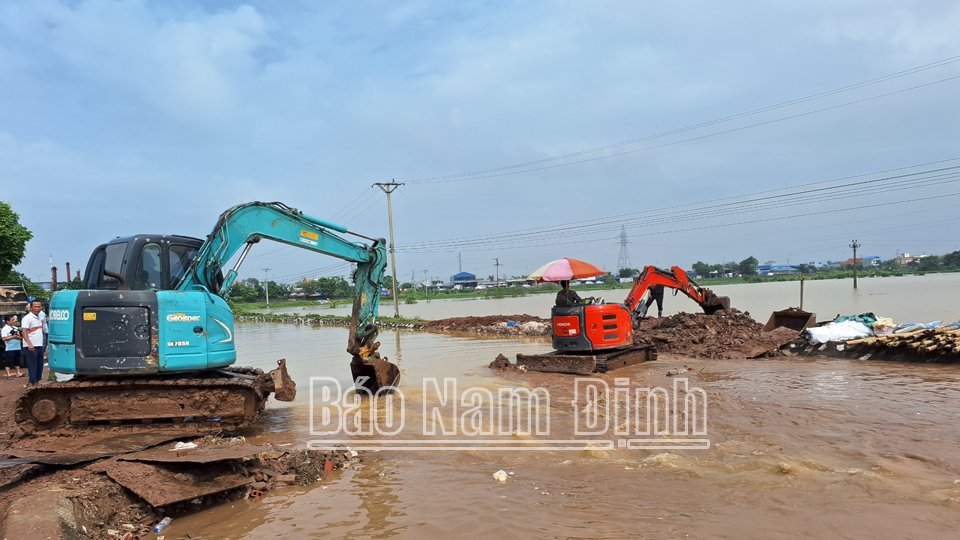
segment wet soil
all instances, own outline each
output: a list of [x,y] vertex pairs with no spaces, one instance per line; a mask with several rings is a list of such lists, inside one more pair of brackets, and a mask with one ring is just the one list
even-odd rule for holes
[[795,340],[799,336],[799,332],[785,328],[779,328],[767,333],[761,332],[763,325],[752,318],[749,313],[733,309],[717,311],[714,315],[682,313],[662,318],[646,318],[641,320],[634,339],[637,344],[653,344],[661,353],[670,353],[699,358],[722,359],[737,359],[780,356],[780,347]]
[[471,332],[476,333],[510,335],[550,335],[550,320],[530,315],[524,314],[522,315],[504,315],[477,317],[460,317],[438,320],[429,322],[424,325],[425,329],[435,331]]

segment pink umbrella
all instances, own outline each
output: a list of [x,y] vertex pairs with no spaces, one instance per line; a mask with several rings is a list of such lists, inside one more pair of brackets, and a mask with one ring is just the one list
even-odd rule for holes
[[547,282],[568,281],[574,279],[580,279],[600,276],[607,273],[591,264],[575,259],[565,258],[559,260],[553,261],[544,265],[531,274],[527,279],[543,282]]

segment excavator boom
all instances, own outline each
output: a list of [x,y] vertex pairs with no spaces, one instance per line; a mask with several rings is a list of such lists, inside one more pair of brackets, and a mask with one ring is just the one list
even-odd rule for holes
[[649,288],[658,285],[677,290],[682,292],[700,305],[706,314],[712,314],[722,309],[730,309],[730,297],[716,295],[711,289],[701,287],[688,277],[684,270],[676,266],[671,267],[670,271],[647,265],[635,281],[634,285],[624,302],[625,307],[633,313],[638,313],[647,306],[641,306],[641,301]]

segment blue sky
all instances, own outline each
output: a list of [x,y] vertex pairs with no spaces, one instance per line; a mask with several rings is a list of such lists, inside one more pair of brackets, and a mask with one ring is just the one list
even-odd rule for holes
[[[865,253],[891,257],[896,251],[942,253],[960,249],[947,231],[955,228],[957,183],[917,184],[916,189],[877,193],[866,187],[861,197],[784,206],[742,214],[697,218],[693,207],[683,223],[622,221],[588,231],[580,223],[960,157],[960,83],[958,62],[843,93],[687,132],[550,162],[561,166],[500,176],[480,174],[450,182],[429,179],[542,160],[657,134],[823,92],[960,55],[960,5],[955,2],[831,1],[789,2],[284,2],[0,1],[0,174],[7,188],[2,196],[35,234],[20,269],[32,279],[48,276],[49,259],[81,269],[94,246],[113,237],[141,232],[204,236],[227,207],[252,200],[277,200],[371,236],[387,236],[386,202],[370,184],[394,179],[408,184],[393,196],[400,276],[456,274],[459,251],[466,271],[493,275],[496,256],[506,275],[522,275],[550,260],[569,255],[615,269],[620,225],[626,225],[632,264],[682,265],[747,258],[796,262],[848,258],[850,240],[858,238]],[[326,273],[343,274],[333,261],[292,248],[258,244],[241,274],[260,277],[265,266],[284,281]],[[511,244],[496,234],[573,224],[565,237],[545,232]]]

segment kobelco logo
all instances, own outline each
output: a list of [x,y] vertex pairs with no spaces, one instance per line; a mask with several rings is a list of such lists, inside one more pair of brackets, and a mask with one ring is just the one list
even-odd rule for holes
[[181,313],[175,313],[173,314],[167,315],[166,320],[169,322],[198,322],[201,320],[200,316],[188,315]]
[[51,310],[49,318],[52,321],[65,321],[69,320],[70,316],[69,310]]

